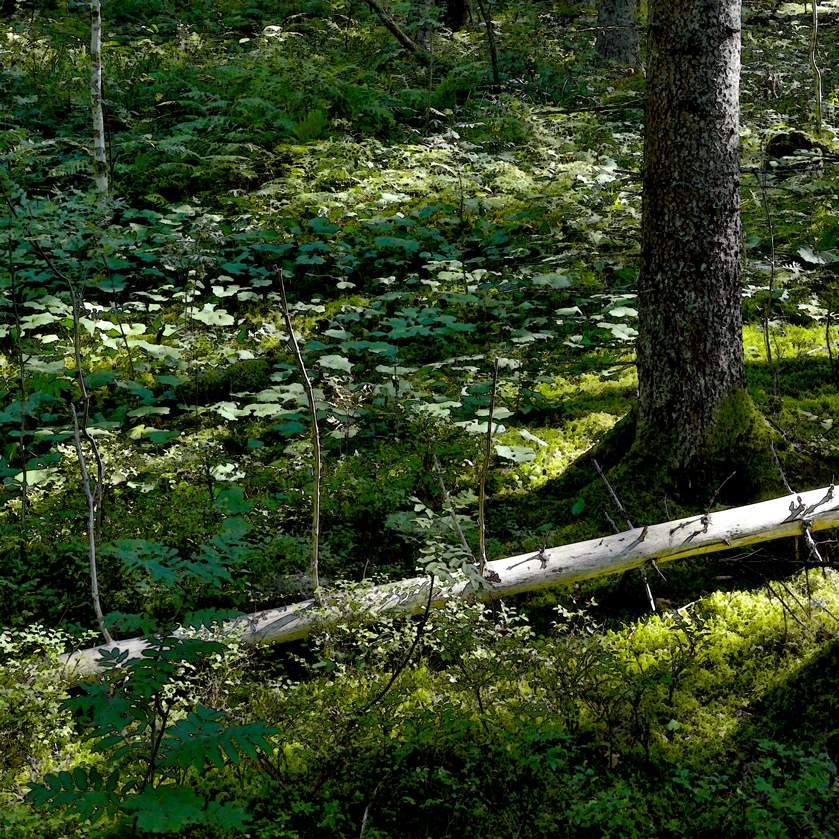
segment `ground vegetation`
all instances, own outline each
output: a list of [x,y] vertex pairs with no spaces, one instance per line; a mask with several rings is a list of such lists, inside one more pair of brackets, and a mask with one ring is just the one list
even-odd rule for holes
[[[370,619],[352,605],[375,583],[427,573],[439,578],[488,559],[608,534],[619,515],[595,459],[635,525],[653,524],[774,492],[828,486],[837,467],[839,348],[837,344],[836,48],[833,3],[822,3],[815,45],[812,5],[752,2],[743,9],[740,140],[745,398],[761,436],[721,419],[719,444],[740,455],[739,479],[711,486],[699,501],[634,454],[645,69],[604,65],[596,51],[597,9],[589,4],[485,2],[469,17],[463,4],[391,3],[385,10],[408,38],[424,28],[424,59],[401,45],[370,5],[339,0],[214,0],[121,2],[102,6],[103,113],[110,194],[104,203],[94,184],[88,6],[39,0],[0,5],[0,292],[0,773],[0,835],[9,839],[167,835],[209,837],[835,836],[839,803],[836,685],[839,602],[832,542],[812,554],[805,539],[668,565],[665,580],[647,571],[656,612],[638,578],[606,578],[485,605],[460,602],[411,620]],[[344,597],[345,612],[306,644],[250,649],[214,631],[226,617],[311,597],[313,499],[320,485],[319,585]],[[57,655],[102,639],[90,592],[94,564],[105,626],[116,639],[147,632],[156,645],[144,661],[126,665],[115,652],[102,679],[72,685],[56,678]],[[315,482],[315,424],[323,451]],[[296,344],[313,388],[300,377]]]

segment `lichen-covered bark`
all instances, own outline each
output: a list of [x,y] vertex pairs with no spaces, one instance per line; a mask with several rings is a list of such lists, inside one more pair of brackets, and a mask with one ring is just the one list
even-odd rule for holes
[[733,389],[745,386],[741,312],[741,245],[739,140],[740,0],[650,0],[641,273],[639,293],[639,334],[637,348],[640,401],[639,421],[674,435],[677,461],[682,470],[696,466],[713,433],[716,413]]
[[601,57],[626,67],[641,67],[639,33],[636,24],[637,0],[600,0],[598,10],[598,33],[596,43],[596,50]]

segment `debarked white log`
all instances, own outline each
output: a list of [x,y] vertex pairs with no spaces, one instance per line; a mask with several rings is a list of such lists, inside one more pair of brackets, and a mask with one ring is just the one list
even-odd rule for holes
[[[682,558],[731,549],[776,539],[839,526],[839,493],[833,486],[763,502],[648,526],[608,536],[487,562],[485,575],[495,580],[483,597],[501,597],[636,568],[652,559],[660,564]],[[313,599],[243,616],[224,623],[222,634],[232,634],[248,644],[287,642],[303,638],[317,627],[337,621],[347,610],[403,615],[420,613],[429,601],[429,577],[419,577],[378,586],[364,592],[354,591],[351,597],[324,593],[325,606],[318,606]],[[71,679],[97,674],[100,652],[118,648],[129,653],[129,658],[139,657],[150,643],[141,637],[78,651],[63,657],[64,673]],[[447,585],[435,583],[430,604],[436,608],[449,599],[475,597],[471,586],[464,578]]]

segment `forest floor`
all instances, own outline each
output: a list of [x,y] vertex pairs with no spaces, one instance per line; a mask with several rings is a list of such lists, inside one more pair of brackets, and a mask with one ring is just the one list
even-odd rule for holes
[[[467,562],[440,485],[444,485],[473,554],[478,552],[481,482],[486,464],[486,550],[490,559],[605,535],[619,516],[592,463],[593,451],[607,470],[621,460],[637,390],[634,357],[645,78],[596,60],[592,8],[499,3],[494,12],[502,85],[492,87],[484,26],[436,34],[432,68],[416,65],[366,11],[332,0],[193,2],[176,16],[166,4],[125,2],[104,11],[108,138],[114,198],[105,209],[90,192],[87,18],[79,8],[20,13],[0,23],[1,183],[11,211],[1,225],[0,401],[0,656],[0,835],[7,838],[147,835],[287,837],[322,836],[836,836],[839,810],[838,592],[834,569],[810,567],[802,539],[675,563],[649,580],[659,608],[651,615],[640,579],[599,578],[486,606],[460,602],[417,620],[369,619],[351,607],[374,584],[423,573],[456,574]],[[837,8],[821,5],[822,141],[803,148],[793,130],[816,135],[810,14],[799,4],[752,3],[744,14],[742,97],[745,346],[748,390],[774,432],[786,476],[796,491],[829,485],[839,466],[837,300]],[[314,393],[322,453],[319,565],[322,586],[346,596],[347,616],[302,644],[264,649],[217,643],[206,628],[232,614],[279,606],[309,597],[314,456],[311,412],[284,314],[283,294]],[[98,640],[90,593],[87,489],[102,489],[96,544],[102,603],[115,638],[190,624],[198,639],[172,643],[159,666],[72,688],[54,679],[53,656]],[[625,472],[615,489],[634,524],[653,524],[696,512],[692,503]],[[87,432],[82,476],[68,400]],[[745,501],[735,480],[712,501],[721,507]],[[497,426],[486,456],[489,409]],[[822,556],[835,561],[835,542],[824,540]]]

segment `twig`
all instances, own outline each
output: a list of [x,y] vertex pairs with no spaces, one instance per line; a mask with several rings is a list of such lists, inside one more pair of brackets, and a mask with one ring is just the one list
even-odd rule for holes
[[818,5],[817,0],[813,0],[813,8],[812,19],[813,23],[810,54],[810,62],[813,72],[816,91],[816,135],[819,140],[822,136],[822,76],[821,71],[816,61],[816,51],[818,32]]
[[408,36],[404,32],[382,6],[379,0],[364,0],[367,4],[376,14],[382,23],[401,45],[415,56],[423,65],[428,65],[431,60],[429,53],[418,45]]
[[433,598],[434,584],[435,576],[431,573],[429,581],[429,594],[424,613],[422,617],[414,640],[409,650],[401,664],[395,669],[390,679],[383,689],[367,704],[356,718],[357,719],[367,713],[375,704],[381,700],[390,689],[399,675],[409,663],[414,652],[423,634],[430,613],[430,609]]
[[[795,614],[783,598],[773,591],[769,582],[767,581],[766,585],[775,597],[777,597],[783,608],[802,628],[812,636],[816,636],[815,630],[803,623]],[[793,600],[803,613],[808,613],[808,617],[810,621],[818,625],[821,630],[827,632],[820,622],[814,620],[795,595],[782,580],[775,581],[784,589],[789,597]]]
[[[635,529],[628,515],[619,498],[606,477],[604,472],[594,458],[592,462],[597,472],[609,491],[617,507],[624,517],[629,530]],[[656,612],[656,604],[649,585],[644,564],[639,567],[646,596],[652,612]],[[624,550],[624,552],[630,550],[645,539],[648,529],[646,525],[639,537]],[[650,560],[650,564],[666,582],[665,576],[654,560]],[[604,509],[604,514],[616,532],[619,532],[614,522]],[[628,570],[624,575],[629,574]]]
[[[95,525],[97,539],[101,534],[103,486],[103,466],[97,443],[88,430],[88,424],[90,405],[90,398],[86,387],[81,359],[80,338],[80,326],[79,301],[70,278],[64,277],[67,284],[71,298],[74,326],[74,349],[76,365],[76,372],[82,398],[83,414],[81,425],[81,433],[90,446],[96,463],[97,477],[94,487]],[[73,409],[75,423],[75,410]]]
[[96,523],[96,503],[91,489],[81,444],[81,435],[75,405],[70,401],[70,409],[73,423],[75,444],[80,466],[81,475],[88,506],[88,534],[89,556],[92,596],[93,604],[98,623],[107,644],[112,644],[113,640],[106,626],[99,598],[96,557],[97,528]]
[[295,337],[284,285],[284,271],[280,268],[279,277],[283,314],[289,333],[289,337],[303,382],[310,408],[315,455],[312,522],[312,548],[310,564],[310,573],[314,589],[315,598],[319,605],[323,605],[319,579],[319,569],[320,501],[322,466],[322,453],[314,390],[306,369],[300,348]]
[[487,36],[493,75],[493,82],[496,89],[500,87],[500,73],[499,69],[496,44],[494,34],[494,27],[491,14],[487,10],[484,5],[483,0],[477,0],[479,12],[486,25]]
[[[766,185],[765,158],[761,164],[760,174],[758,181],[762,196],[766,213],[771,249],[770,272],[767,303],[763,315],[764,338],[767,357],[767,362],[772,370],[775,406],[775,410],[780,410],[777,404],[779,397],[779,384],[778,371],[772,357],[770,335],[770,316],[774,290],[776,259],[773,219],[769,205]],[[766,154],[762,148],[762,155]]]
[[786,489],[789,494],[794,494],[794,493],[787,480],[775,450],[773,441],[770,439],[769,443],[775,464],[779,472],[781,478]]
[[714,503],[720,492],[727,482],[736,474],[736,470],[726,477],[722,482],[717,488],[710,500],[707,508],[705,516],[709,516]]
[[479,522],[479,552],[480,556],[479,573],[482,577],[487,562],[485,504],[486,498],[485,485],[492,453],[493,419],[497,389],[498,376],[500,357],[496,356],[495,360],[487,429],[485,454],[480,481],[479,492],[479,508],[478,512]]
[[367,831],[367,825],[369,810],[373,803],[382,784],[384,779],[382,779],[378,783],[373,792],[364,811],[360,830],[359,839],[364,839]]
[[[51,271],[66,283],[70,295],[73,315],[75,370],[82,398],[83,410],[82,422],[79,424],[75,406],[71,401],[70,408],[78,457],[89,513],[88,531],[92,596],[95,613],[104,637],[107,643],[112,643],[112,638],[105,624],[99,597],[96,558],[96,544],[101,535],[101,527],[103,511],[103,466],[97,443],[90,433],[87,426],[90,407],[90,398],[86,386],[81,358],[80,337],[80,320],[79,305],[83,296],[88,274],[93,260],[88,265],[84,272],[79,294],[77,295],[72,279],[61,271],[53,262],[35,236],[31,240]],[[97,474],[95,483],[92,490],[81,446],[82,437],[89,443],[96,464]]]
[[448,492],[445,486],[439,462],[435,452],[433,458],[438,479],[443,495],[445,504],[449,510],[452,521],[458,533],[462,545],[464,549],[470,557],[473,564],[477,564],[473,553],[463,532],[456,514]]
[[652,612],[656,612],[657,609],[655,599],[651,591],[647,577],[644,565],[640,565],[639,569],[642,578],[642,582],[649,605]]
[[[21,319],[18,301],[18,294],[16,280],[16,269],[13,253],[13,237],[11,233],[12,220],[15,212],[9,195],[5,200],[11,210],[8,218],[9,232],[7,255],[10,279],[13,311],[15,323],[15,352],[17,359],[20,384],[21,403],[19,450],[21,469],[21,504],[20,517],[21,535],[25,534],[26,529],[28,505],[28,486],[26,448],[27,407],[26,370],[26,361],[24,357],[20,323]],[[25,550],[26,539],[24,535],[20,543],[21,551]]]
[[600,466],[596,460],[591,460],[599,476],[606,486],[610,493],[619,510],[623,515],[629,529],[632,530],[634,527],[629,518],[627,513]]

